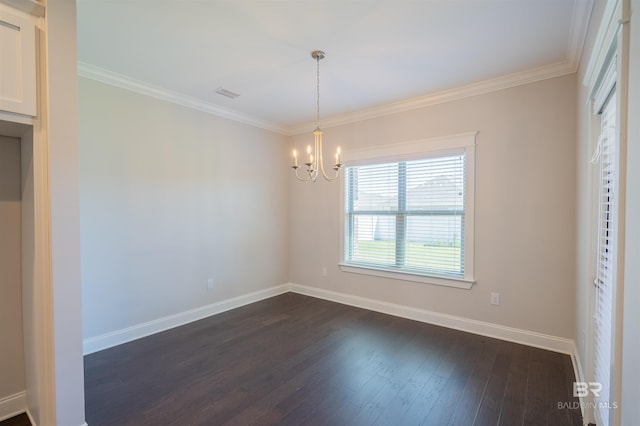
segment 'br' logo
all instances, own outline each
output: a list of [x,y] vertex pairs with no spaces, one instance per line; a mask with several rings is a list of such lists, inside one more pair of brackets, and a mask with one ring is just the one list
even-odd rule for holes
[[589,392],[595,397],[598,398],[600,397],[600,393],[602,389],[602,384],[598,382],[573,382],[573,397],[584,397],[588,396]]

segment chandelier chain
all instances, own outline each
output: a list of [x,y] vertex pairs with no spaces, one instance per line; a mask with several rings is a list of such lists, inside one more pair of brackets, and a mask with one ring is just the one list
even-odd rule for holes
[[320,128],[319,127],[320,119],[319,121],[320,113],[320,70],[319,72],[320,64],[319,66],[320,61],[320,57],[319,55],[316,59],[317,63],[317,118],[317,128]]

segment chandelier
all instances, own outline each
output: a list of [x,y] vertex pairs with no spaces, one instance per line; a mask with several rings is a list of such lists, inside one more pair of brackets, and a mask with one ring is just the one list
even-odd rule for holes
[[316,127],[314,131],[314,144],[313,151],[311,145],[307,145],[306,160],[303,164],[306,166],[306,173],[299,174],[298,153],[294,148],[293,153],[293,163],[292,167],[298,180],[315,182],[320,172],[327,181],[335,180],[339,175],[339,171],[342,166],[340,155],[340,147],[337,148],[335,155],[335,162],[332,168],[335,171],[330,175],[325,172],[322,154],[323,154],[322,141],[322,137],[323,133],[320,128],[320,60],[325,57],[325,52],[318,50],[311,51],[311,57],[317,61],[317,104]]

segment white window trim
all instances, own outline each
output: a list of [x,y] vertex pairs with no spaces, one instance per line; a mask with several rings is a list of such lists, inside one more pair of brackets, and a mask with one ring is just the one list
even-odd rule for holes
[[475,283],[474,266],[474,254],[475,244],[474,240],[475,194],[475,152],[477,131],[442,137],[424,139],[396,144],[384,145],[354,150],[343,151],[343,162],[346,167],[388,162],[393,162],[421,158],[425,155],[437,155],[464,150],[466,159],[465,221],[465,266],[464,277],[428,275],[374,266],[369,266],[346,263],[345,248],[345,173],[341,174],[340,183],[341,193],[340,200],[340,231],[341,261],[338,265],[343,272],[371,275],[384,278],[408,281],[466,289],[471,289]]
[[[617,134],[618,140],[618,184],[617,193],[619,206],[625,204],[627,160],[626,156],[628,111],[627,104],[629,89],[628,60],[630,4],[621,0],[607,0],[587,66],[583,84],[591,95],[588,99],[593,109],[591,124],[591,136],[594,147],[600,130],[599,120],[596,116],[608,93],[608,87],[616,83],[618,126]],[[624,288],[624,275],[618,272],[624,270],[625,254],[624,238],[618,238],[616,250],[618,257],[615,263],[615,288],[613,292],[613,318],[611,356],[610,394],[605,397],[610,401],[621,401],[622,387],[622,311],[624,292],[619,290]],[[590,286],[590,301],[586,342],[586,358],[584,362],[587,368],[586,380],[594,380],[594,371],[595,357],[593,353],[595,346],[596,332],[592,318],[594,311],[595,286]],[[595,412],[598,406],[596,405],[582,410],[585,423],[597,423]],[[617,222],[618,235],[624,235],[625,219],[625,210],[621,207],[618,211]],[[609,410],[608,415],[610,424],[621,424],[621,410]],[[590,259],[589,270],[595,280],[596,256]],[[590,228],[593,232],[597,227],[597,215],[591,217]],[[597,238],[594,233],[592,239],[591,254],[595,250]],[[617,79],[612,79],[613,74],[610,65],[614,66]],[[592,403],[594,398],[590,395],[586,401]],[[591,208],[597,207],[592,204]]]

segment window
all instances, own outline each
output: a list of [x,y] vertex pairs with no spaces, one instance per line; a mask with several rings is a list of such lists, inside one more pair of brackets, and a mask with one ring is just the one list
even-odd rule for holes
[[600,116],[600,134],[592,161],[597,167],[598,178],[597,185],[598,195],[597,248],[596,267],[594,285],[594,305],[593,344],[594,348],[593,365],[594,381],[601,385],[600,394],[595,396],[595,417],[597,425],[607,425],[611,423],[609,404],[613,400],[611,367],[613,356],[612,350],[614,327],[614,305],[617,283],[618,270],[617,266],[618,226],[618,207],[619,201],[618,186],[619,142],[617,138],[617,131],[616,62],[614,56],[594,99],[595,115]]
[[347,165],[344,178],[344,244],[342,269],[348,272],[358,272],[408,280],[470,288],[473,283],[473,221],[475,133],[447,138],[421,141],[345,154]]
[[616,252],[616,234],[615,230],[617,201],[614,196],[617,184],[616,155],[616,101],[614,92],[601,111],[602,124],[597,161],[600,165],[599,183],[598,253],[596,263],[595,296],[595,330],[594,378],[602,386],[601,395],[596,397],[596,402],[601,403],[596,411],[596,418],[599,424],[608,425],[609,421],[607,404],[610,400],[610,381],[612,330],[613,288],[615,284],[615,268],[614,263]]

